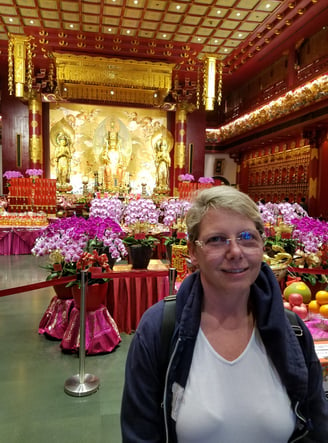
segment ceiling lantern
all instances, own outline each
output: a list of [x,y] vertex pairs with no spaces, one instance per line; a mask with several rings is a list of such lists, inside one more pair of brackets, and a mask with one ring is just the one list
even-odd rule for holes
[[[8,86],[9,94],[13,95],[15,85],[15,97],[24,97],[24,93],[25,81],[29,94],[32,90],[32,76],[33,70],[31,41],[33,36],[17,35],[10,34],[8,44]],[[27,67],[26,64],[26,58],[27,60]]]
[[[215,100],[220,106],[222,95],[222,64],[221,60],[218,60],[218,57],[214,55],[209,54],[205,56],[204,64],[203,95],[203,101],[205,108],[205,110],[210,111],[214,110]],[[217,78],[217,62],[218,64],[218,81]]]

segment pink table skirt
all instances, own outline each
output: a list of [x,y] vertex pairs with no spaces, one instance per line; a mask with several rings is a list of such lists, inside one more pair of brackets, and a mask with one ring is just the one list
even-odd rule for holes
[[[101,353],[108,353],[114,350],[121,341],[121,338],[115,322],[109,313],[107,308],[103,305],[94,311],[86,311],[85,324],[85,349],[87,355],[93,355]],[[74,306],[70,314],[69,323],[66,329],[61,344],[62,351],[73,352],[78,352],[80,344],[80,311]]]
[[44,334],[52,338],[60,340],[62,339],[67,328],[69,323],[70,314],[74,304],[73,298],[69,299],[61,299],[57,297],[59,296],[54,296],[51,300],[49,305],[41,319],[38,330],[39,334]]
[[36,228],[13,228],[7,227],[5,228],[0,228],[0,255],[13,255],[30,254],[33,246],[36,239],[40,234],[40,229]]

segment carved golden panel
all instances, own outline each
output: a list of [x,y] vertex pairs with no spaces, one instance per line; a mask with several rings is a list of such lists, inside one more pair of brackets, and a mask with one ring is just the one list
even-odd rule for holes
[[[150,62],[131,60],[122,60],[114,58],[109,58],[85,56],[79,56],[71,54],[52,53],[55,59],[57,78],[61,94],[66,98],[85,99],[86,94],[90,96],[95,86],[100,87],[95,93],[96,96],[103,95],[105,101],[117,101],[125,103],[131,103],[130,93],[134,95],[133,103],[150,104],[148,96],[152,94],[156,91],[167,91],[171,88],[173,64]],[[114,88],[120,96],[120,100],[116,95],[115,100],[110,100]],[[80,85],[79,89],[75,85]],[[152,105],[154,99],[152,96]]]

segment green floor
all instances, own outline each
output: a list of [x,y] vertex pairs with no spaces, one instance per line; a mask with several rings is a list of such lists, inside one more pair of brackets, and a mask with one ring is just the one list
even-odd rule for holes
[[[65,380],[79,372],[79,360],[76,355],[62,354],[58,341],[52,341],[38,334],[38,324],[51,298],[54,294],[52,287],[0,298],[0,347],[1,351],[0,370],[0,387],[1,397],[0,420],[0,442],[5,443],[117,443],[121,442],[119,422],[119,414],[126,354],[132,337],[122,333],[122,343],[113,353],[99,356],[88,356],[85,360],[85,372],[96,375],[100,381],[99,390],[93,394],[85,397],[72,397],[64,392]],[[42,263],[42,259],[29,256],[0,256],[0,288],[5,289],[44,280],[44,271],[38,266]]]

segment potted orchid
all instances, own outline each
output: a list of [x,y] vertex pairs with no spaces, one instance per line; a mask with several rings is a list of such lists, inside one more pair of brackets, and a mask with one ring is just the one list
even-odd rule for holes
[[185,216],[187,212],[191,205],[190,201],[179,199],[172,199],[174,198],[162,201],[160,208],[162,215],[163,224],[168,227],[169,231],[169,235],[164,236],[166,249],[167,258],[171,263],[172,251],[172,245],[187,245],[187,236],[185,220]]
[[294,219],[290,222],[294,225],[293,234],[293,238],[297,240],[297,247],[291,265],[293,269],[289,272],[293,276],[298,276],[303,280],[313,285],[320,284],[325,287],[328,282],[327,276],[325,274],[321,274],[320,271],[328,268],[328,223],[308,216],[298,219]]
[[154,202],[150,199],[133,199],[129,201],[124,210],[123,219],[128,234],[123,240],[129,251],[129,259],[134,269],[147,268],[149,262],[151,257],[154,246],[160,242],[154,235],[154,230],[158,224],[159,212]]
[[43,170],[41,169],[27,169],[24,173],[30,177],[41,177],[43,173]]
[[6,185],[9,189],[10,186],[10,183],[11,179],[16,178],[21,178],[24,176],[18,171],[5,171],[3,175],[3,176],[7,181]]
[[178,180],[182,182],[191,182],[195,180],[193,175],[191,174],[185,173],[187,174],[181,174],[178,176]]
[[12,179],[13,178],[21,178],[24,176],[20,173],[22,172],[16,171],[5,171],[5,174],[4,172],[3,177],[7,179],[8,180]]
[[[114,259],[119,260],[127,255],[126,249],[121,237],[123,233],[122,229],[119,224],[110,218],[90,217],[86,219],[74,216],[56,220],[45,228],[36,240],[32,250],[32,254],[39,256],[49,255],[50,263],[44,267],[50,272],[46,280],[74,275],[81,269],[85,269],[85,264],[84,260],[88,257],[90,264],[97,259],[96,266],[100,266],[104,269],[108,269],[110,259]],[[67,285],[77,284],[77,280]],[[93,283],[89,279],[88,284]]]
[[297,203],[291,204],[287,202],[282,203],[269,203],[265,204],[259,203],[259,209],[265,225],[266,234],[264,259],[271,264],[275,262],[280,258],[284,260],[289,254],[287,273],[292,277],[300,278],[307,283],[314,285],[318,283],[326,285],[328,283],[326,275],[320,274],[320,269],[328,269],[328,253],[326,245],[328,241],[328,223],[308,216],[306,211]]
[[203,184],[214,184],[214,179],[211,177],[201,177],[198,179],[198,183]]
[[119,198],[115,197],[105,197],[103,198],[95,198],[91,200],[89,212],[90,216],[99,217],[104,218],[109,217],[119,223],[121,222],[123,216],[124,206],[122,202]]

